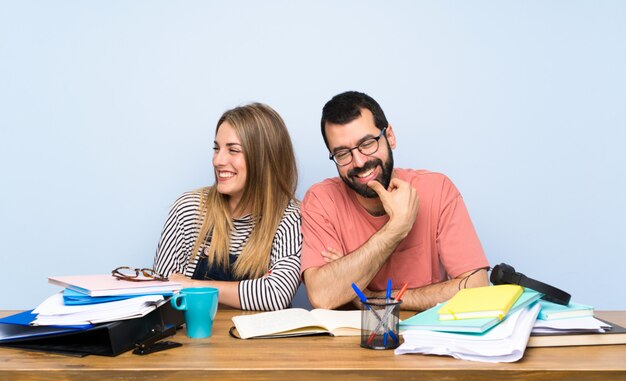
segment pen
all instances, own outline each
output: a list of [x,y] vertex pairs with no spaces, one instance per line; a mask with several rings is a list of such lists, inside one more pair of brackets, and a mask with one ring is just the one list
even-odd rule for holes
[[[355,283],[352,283],[352,287],[355,292],[361,301],[367,309],[371,310],[374,315],[378,321],[379,326],[375,332],[382,327],[383,327],[387,328],[380,316],[375,312],[377,311],[372,310],[368,303],[367,297],[362,292]],[[391,335],[394,340],[398,341],[397,337],[393,331],[389,330],[389,334]],[[370,343],[369,339],[368,341],[368,345]]]
[[[388,303],[390,301],[392,289],[392,282],[391,278],[389,278],[387,283],[386,296],[386,302]],[[387,345],[388,337],[388,333],[385,329],[385,331],[383,335],[383,346],[386,347]],[[369,343],[369,338],[368,341]]]
[[[362,303],[367,303],[367,298],[358,287],[355,283],[352,283],[352,287],[355,292],[359,298]],[[369,310],[369,305],[365,304],[365,305]]]
[[[381,319],[379,319],[379,322],[376,328],[372,333],[367,342],[369,346],[377,334],[376,333],[383,325],[386,320],[393,309],[389,309],[385,308],[385,313]],[[396,295],[394,299],[394,304],[401,300],[402,296],[408,287],[408,283],[405,283],[398,293]],[[392,330],[388,330],[386,329],[385,333],[389,332],[389,333],[397,343],[398,339],[395,335]],[[387,346],[385,342],[385,337],[383,337],[383,345]]]
[[406,290],[408,285],[408,283],[405,283],[401,289],[396,296],[394,300],[394,302],[397,302],[401,300],[402,296]]

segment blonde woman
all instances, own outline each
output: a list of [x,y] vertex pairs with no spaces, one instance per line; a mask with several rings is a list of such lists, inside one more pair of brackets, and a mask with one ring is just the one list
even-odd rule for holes
[[218,121],[214,141],[213,167],[216,181],[214,185],[184,194],[175,202],[166,221],[158,246],[154,264],[155,271],[189,287],[207,286],[219,288],[219,303],[246,310],[276,310],[289,307],[300,281],[300,257],[302,244],[299,206],[294,197],[297,181],[297,172],[292,144],[286,127],[280,115],[267,105],[256,103],[226,111]]

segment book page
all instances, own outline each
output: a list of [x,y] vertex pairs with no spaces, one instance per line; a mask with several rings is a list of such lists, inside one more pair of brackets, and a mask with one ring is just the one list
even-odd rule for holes
[[291,308],[278,311],[265,312],[256,314],[235,316],[232,319],[241,338],[245,339],[253,337],[264,336],[281,333],[298,329],[298,332],[304,333],[308,330],[303,328],[310,328],[310,331],[315,332],[322,330],[326,330],[315,318],[309,311],[299,308]]
[[[337,336],[344,335],[359,335],[361,326],[361,310],[342,311],[322,309],[315,309],[310,312],[326,329]],[[350,331],[355,331],[354,333],[350,333]]]

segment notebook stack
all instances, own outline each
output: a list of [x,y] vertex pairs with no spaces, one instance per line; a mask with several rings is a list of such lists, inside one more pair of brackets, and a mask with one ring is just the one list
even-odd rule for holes
[[571,302],[566,306],[553,303],[540,299],[541,310],[534,326],[527,347],[573,346],[592,345],[626,344],[626,329],[616,324],[598,319],[594,317],[594,308],[588,305]]
[[50,283],[64,286],[64,290],[51,296],[33,310],[23,312],[0,319],[0,346],[7,346],[83,356],[89,354],[113,356],[131,349],[148,335],[170,335],[175,333],[175,328],[183,323],[182,312],[173,310],[166,301],[183,286],[179,283],[167,281],[147,281],[135,282],[118,279],[110,275],[89,275],[83,276],[49,278]]
[[424,354],[447,355],[466,360],[489,362],[513,362],[522,358],[529,337],[540,310],[540,306],[536,301],[543,295],[538,292],[515,285],[499,285],[477,288],[463,289],[447,302],[420,313],[400,323],[400,328],[404,338],[404,343],[396,349],[395,354],[419,353]]
[[37,326],[48,326],[83,325],[130,319],[144,316],[163,304],[168,296],[181,289],[181,284],[175,282],[150,280],[137,282],[118,279],[108,274],[103,275],[90,275],[50,277],[49,282],[65,288],[62,293],[54,294],[32,311],[37,317],[29,324]]

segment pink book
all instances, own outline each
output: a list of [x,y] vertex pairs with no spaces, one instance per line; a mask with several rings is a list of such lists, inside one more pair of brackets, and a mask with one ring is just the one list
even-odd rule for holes
[[129,295],[165,292],[178,292],[182,287],[181,283],[169,281],[159,281],[155,280],[136,282],[121,280],[116,278],[109,274],[103,274],[99,275],[56,276],[48,278],[49,283],[61,286],[88,295],[96,297],[101,296]]

